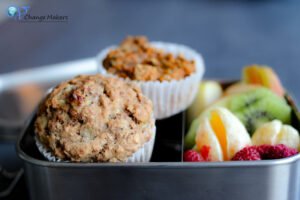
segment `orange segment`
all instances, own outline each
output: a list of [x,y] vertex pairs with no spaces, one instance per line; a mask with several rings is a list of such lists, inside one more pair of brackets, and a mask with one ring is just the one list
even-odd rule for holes
[[219,115],[216,111],[212,111],[211,113],[211,117],[210,122],[212,128],[214,132],[217,137],[220,144],[223,152],[224,160],[228,160],[227,151],[227,141],[226,130],[220,116]]
[[284,96],[285,92],[283,86],[282,86],[278,77],[276,73],[270,67],[261,65],[252,65],[244,68],[243,73],[243,79],[245,83],[260,85],[268,88],[280,96]]
[[262,83],[261,77],[259,72],[259,68],[255,66],[249,66],[244,69],[244,75],[246,79],[247,84],[248,83],[261,85]]

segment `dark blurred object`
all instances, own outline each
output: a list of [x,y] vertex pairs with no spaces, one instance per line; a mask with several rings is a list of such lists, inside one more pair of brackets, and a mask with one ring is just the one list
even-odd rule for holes
[[0,166],[0,198],[7,198],[12,195],[13,191],[16,189],[17,185],[21,179],[23,175],[23,169],[17,170],[19,171],[11,172],[7,171],[7,170]]
[[183,143],[182,144],[183,134],[182,136],[183,127],[182,123],[184,115],[181,113],[178,114],[163,120],[157,120],[156,122],[157,132],[155,140],[155,143],[151,160],[151,162],[181,162],[181,158],[182,156],[181,152]]
[[34,109],[44,94],[46,88],[43,88],[36,84],[25,84],[11,89],[0,92],[0,132],[1,130],[0,137],[1,140],[8,140],[15,141],[17,137],[19,132],[20,132],[26,118]]
[[25,84],[27,85],[22,85],[18,87],[3,91],[0,95],[0,111],[1,109],[0,116],[0,131],[1,131],[0,136],[0,140],[16,140],[17,135],[20,131],[25,119],[34,109],[44,94],[44,89],[38,85],[32,84]]
[[24,175],[20,178],[20,179],[16,185],[16,186],[8,196],[2,199],[9,200],[29,200],[29,195],[27,190],[26,181]]
[[97,71],[94,59],[85,59],[77,61],[64,63],[42,67],[43,68],[29,70],[0,75],[0,141],[15,141],[26,119],[36,107],[48,89],[54,86],[60,82],[79,74],[89,74],[96,73]]

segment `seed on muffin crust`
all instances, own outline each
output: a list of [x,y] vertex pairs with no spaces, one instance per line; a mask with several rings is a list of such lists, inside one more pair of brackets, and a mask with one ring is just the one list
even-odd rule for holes
[[178,80],[183,79],[188,76],[195,72],[196,69],[194,60],[189,60],[185,59],[182,55],[175,56],[170,53],[167,53],[162,50],[152,47],[147,38],[142,36],[135,37],[128,37],[121,43],[119,47],[109,52],[106,57],[103,61],[103,65],[106,70],[110,73],[117,75],[123,78],[130,78],[131,80],[148,81],[165,81]]
[[41,143],[51,151],[57,158],[79,162],[115,162],[124,161],[151,139],[154,125],[152,106],[152,102],[143,96],[139,88],[134,85],[115,78],[109,78],[98,75],[91,75],[89,76],[79,76],[69,81],[64,82],[57,86],[45,99],[40,105],[35,123],[35,130],[37,137]]

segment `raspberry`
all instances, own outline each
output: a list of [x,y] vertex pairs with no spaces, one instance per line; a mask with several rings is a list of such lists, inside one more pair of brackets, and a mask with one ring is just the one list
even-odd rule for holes
[[257,147],[259,152],[260,152],[261,158],[265,160],[270,159],[277,159],[289,157],[294,155],[298,153],[298,151],[297,150],[286,146],[282,144],[277,144],[279,145],[261,145]]
[[261,160],[261,155],[260,157],[259,151],[258,151],[256,146],[248,146],[250,147],[246,147],[241,150],[235,154],[235,156],[231,159],[235,161],[250,160]]
[[202,157],[197,151],[193,150],[187,150],[186,152],[185,150],[183,157],[184,161],[189,162],[201,162],[205,160]]
[[298,153],[298,151],[297,150],[286,146],[282,144],[277,144],[279,145],[268,145],[252,146],[243,148],[243,149],[236,153],[232,160],[260,160],[277,159],[289,157],[294,155]]

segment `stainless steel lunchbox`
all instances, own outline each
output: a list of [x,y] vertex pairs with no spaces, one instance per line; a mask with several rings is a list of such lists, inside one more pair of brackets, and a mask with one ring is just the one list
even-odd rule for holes
[[[283,200],[295,200],[299,198],[299,165],[300,155],[284,159],[263,161],[206,163],[184,163],[180,161],[181,153],[178,149],[178,135],[181,131],[179,126],[169,130],[164,129],[156,134],[165,134],[164,139],[165,145],[161,140],[160,144],[152,156],[160,158],[160,154],[164,154],[164,150],[170,148],[169,154],[173,153],[172,157],[164,156],[167,161],[145,163],[141,164],[137,163],[126,164],[122,163],[57,163],[45,161],[36,149],[33,137],[32,122],[30,122],[18,142],[18,151],[25,164],[25,173],[27,178],[31,199],[44,199],[48,200],[57,199],[166,199],[223,199],[227,200],[234,199]],[[183,120],[181,114],[162,122],[164,127],[171,126]],[[167,142],[170,142],[169,147]]]
[[[248,200],[296,200],[300,198],[299,184],[300,154],[289,158],[275,160],[255,161],[214,162],[186,163],[182,162],[183,138],[185,131],[185,125],[184,112],[167,119],[157,122],[157,136],[152,159],[150,163],[59,163],[46,161],[38,151],[33,138],[34,134],[33,129],[34,115],[28,122],[18,140],[17,151],[25,166],[25,173],[32,200],[46,200],[113,199],[122,199],[126,200],[139,199],[199,199],[216,200],[220,199],[227,200],[239,199]],[[293,124],[299,131],[300,124],[297,110],[291,98],[287,96],[287,99],[294,109],[292,118]],[[230,82],[222,84],[226,87]]]

